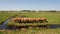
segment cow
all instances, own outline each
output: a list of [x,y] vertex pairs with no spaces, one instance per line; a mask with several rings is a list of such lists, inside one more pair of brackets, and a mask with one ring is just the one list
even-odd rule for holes
[[13,19],[14,22],[23,23],[34,23],[32,22],[39,23],[40,21],[40,23],[44,22],[42,23],[47,22],[48,22],[46,18],[45,17],[41,18],[37,17],[39,18],[17,18]]
[[46,18],[44,17],[39,20],[42,24],[43,23],[48,22]]

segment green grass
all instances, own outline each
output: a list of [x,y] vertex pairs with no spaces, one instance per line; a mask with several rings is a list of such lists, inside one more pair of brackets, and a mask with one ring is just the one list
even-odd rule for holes
[[1,23],[2,22],[6,20],[12,16],[16,15],[14,14],[16,13],[6,12],[2,13],[4,12],[0,12],[0,25]]
[[[18,15],[15,17],[26,16],[29,18],[34,18],[41,17],[39,18],[46,17],[47,19],[49,24],[50,23],[59,23],[60,25],[60,12],[0,12],[0,23],[4,21],[10,17],[14,15]],[[11,24],[11,23],[15,24],[15,23],[11,21],[7,24]],[[17,22],[16,24],[18,24]]]
[[[25,16],[27,16],[29,18],[34,18],[41,17],[39,18],[46,17],[48,19],[48,23],[51,24],[57,23],[60,24],[60,12],[3,12],[5,13],[1,12],[0,13],[0,23],[12,16],[17,15],[16,17]],[[1,30],[0,33],[1,34],[60,34],[60,28],[52,29],[47,29],[41,28],[43,29],[28,29],[16,30],[7,30],[2,32]],[[16,26],[24,25],[24,22],[23,24],[16,23],[11,20],[7,25],[18,25]],[[30,23],[27,24],[27,22],[25,25],[30,25]],[[35,25],[37,24],[35,23],[33,24]],[[40,24],[40,23],[36,23],[38,24]],[[32,23],[31,22],[31,24],[32,24]]]
[[46,29],[42,28],[44,29],[27,29],[15,30],[7,30],[0,32],[2,34],[60,34],[60,29],[59,28],[53,29]]
[[[60,21],[60,12],[52,13],[54,12],[24,12],[26,13],[22,13],[21,15],[25,15],[30,18],[34,18],[41,17],[39,18],[46,17],[48,19],[49,23],[53,23],[51,22],[55,23],[59,23]],[[20,17],[20,14],[19,15]]]
[[[15,17],[26,16],[28,17],[26,18],[34,18],[41,17],[39,18],[46,17],[47,19],[49,24],[52,23],[50,24],[54,23],[52,24],[56,23],[60,24],[60,12],[20,12],[16,14],[19,15]],[[21,24],[17,23],[16,23],[12,21],[8,23],[8,25],[11,24],[19,26]],[[38,24],[39,24],[39,23],[38,22]],[[23,25],[23,24],[22,23],[22,25]],[[27,23],[27,25],[28,25],[28,24]]]

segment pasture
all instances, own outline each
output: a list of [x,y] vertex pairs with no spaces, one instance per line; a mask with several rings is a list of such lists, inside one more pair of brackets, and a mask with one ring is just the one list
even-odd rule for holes
[[8,30],[0,31],[0,34],[60,34],[60,29],[59,28],[53,29],[47,29],[41,28],[43,29],[29,29],[25,30],[27,29],[17,30]]
[[[28,18],[36,18],[41,17],[39,18],[46,17],[48,21],[48,24],[57,24],[55,23],[60,24],[60,12],[0,12],[0,24],[7,19],[12,16],[16,15],[16,17],[19,17],[24,16]],[[0,31],[0,34],[60,34],[60,30],[59,32],[60,28],[50,29],[51,28],[45,29],[46,28],[42,28],[40,29],[27,29],[17,30],[19,29],[15,30],[10,30]],[[42,24],[40,23],[25,23],[27,24],[21,23],[23,24],[16,23],[11,20],[11,21],[6,24],[7,26],[12,25],[18,26],[23,25],[31,25]],[[44,22],[44,24],[45,24],[45,23]]]
[[[38,18],[46,17],[47,19],[49,24],[53,24],[57,23],[60,24],[60,12],[17,12],[13,14],[18,15],[15,17],[26,16],[28,18],[37,18],[40,17]],[[12,23],[14,26],[14,24],[18,26],[19,25],[21,24],[17,23],[16,23],[12,21],[8,23],[8,25]],[[23,22],[22,25],[24,24]],[[36,24],[35,22],[34,24]],[[29,24],[29,23],[28,22],[28,24]],[[39,24],[39,23],[38,22],[38,24]],[[40,24],[41,24],[41,23],[40,22]]]

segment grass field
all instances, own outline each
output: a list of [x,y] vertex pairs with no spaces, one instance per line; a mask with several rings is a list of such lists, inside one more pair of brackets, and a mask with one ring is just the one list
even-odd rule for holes
[[[0,12],[0,23],[12,16],[17,15],[16,17],[25,16],[27,16],[29,18],[34,18],[41,17],[39,18],[46,17],[47,19],[49,24],[50,23],[59,23],[60,25],[60,12]],[[9,24],[13,22],[11,20],[11,22]]]
[[25,30],[27,29],[17,30],[9,30],[1,31],[0,34],[60,34],[60,29],[58,28],[54,29],[29,29]]
[[[50,23],[53,24],[51,23],[56,23],[60,24],[60,12],[0,12],[0,23],[12,16],[17,15],[16,17],[25,16],[29,18],[34,18],[41,17],[39,18],[46,17],[47,19],[49,24]],[[60,34],[60,28],[52,29],[46,29],[42,28],[44,29],[28,29],[16,30],[12,30],[0,31],[0,34]],[[11,22],[7,23],[7,25],[12,25],[10,24],[14,25],[18,25],[18,26],[22,24],[16,23],[12,22],[14,21],[9,21]],[[36,24],[35,22],[34,24]],[[26,24],[27,24],[27,23],[26,22]],[[38,24],[39,24],[39,23],[38,22]],[[29,25],[29,24],[28,23],[28,25]]]
[[[39,18],[46,17],[47,19],[49,24],[50,23],[56,23],[60,24],[60,12],[15,12],[17,13],[14,13],[18,15],[15,17],[26,16],[29,18],[34,18],[41,17]],[[8,23],[8,25],[11,24],[11,23],[17,25],[21,25],[19,23],[15,23],[12,21]]]
[[5,13],[1,12],[0,13],[0,23],[1,23],[12,16],[16,15],[14,14],[16,13],[8,12],[3,12]]

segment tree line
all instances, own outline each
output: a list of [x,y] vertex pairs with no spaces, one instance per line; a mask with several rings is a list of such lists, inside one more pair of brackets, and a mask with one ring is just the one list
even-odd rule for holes
[[60,12],[60,11],[52,10],[47,11],[46,9],[46,11],[40,10],[39,11],[33,10],[21,10],[19,11],[0,11],[0,12],[4,12],[2,13],[7,12]]

